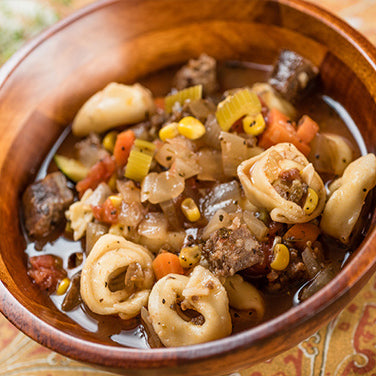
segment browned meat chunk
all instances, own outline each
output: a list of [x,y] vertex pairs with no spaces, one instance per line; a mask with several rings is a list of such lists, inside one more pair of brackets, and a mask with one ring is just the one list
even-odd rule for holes
[[234,230],[222,228],[213,233],[204,245],[203,252],[208,262],[210,270],[217,276],[225,277],[230,276],[241,270],[248,268],[252,266],[263,262],[264,258],[260,243],[256,240],[248,229],[246,225],[241,225],[240,227]]
[[72,310],[81,303],[80,287],[81,271],[73,276],[69,289],[67,292],[61,307],[62,307],[62,310],[67,312]]
[[36,256],[29,258],[30,266],[28,273],[37,285],[42,289],[52,293],[56,290],[57,285],[61,280],[65,278],[67,274],[65,270],[61,266],[62,263],[60,259],[55,256],[51,255],[42,255],[40,256]]
[[291,102],[295,102],[301,98],[317,76],[319,72],[318,68],[314,66],[311,62],[294,52],[287,50],[283,50],[280,55],[269,80],[269,82],[273,87],[276,90],[287,100]]
[[58,171],[47,175],[43,180],[31,184],[26,190],[23,196],[23,203],[25,218],[25,223],[28,234],[37,238],[42,238],[47,236],[64,220],[64,212],[73,201],[73,193],[67,186],[67,181],[64,175]]
[[277,180],[273,182],[273,186],[280,196],[285,199],[293,202],[297,204],[302,206],[307,193],[308,187],[306,183],[301,179],[300,175],[299,170],[295,168],[282,172]]
[[192,59],[177,72],[175,78],[175,87],[179,90],[192,86],[201,84],[203,87],[204,93],[208,95],[214,93],[218,87],[216,67],[216,60],[213,58],[203,53],[198,59]]
[[109,154],[103,147],[100,139],[98,135],[92,133],[87,137],[83,140],[75,144],[75,147],[78,159],[87,167],[91,167],[99,161],[105,158]]

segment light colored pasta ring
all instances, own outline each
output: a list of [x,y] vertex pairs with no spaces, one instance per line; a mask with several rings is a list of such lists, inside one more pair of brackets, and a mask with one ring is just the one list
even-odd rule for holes
[[[149,300],[148,308],[153,327],[163,344],[168,347],[180,346],[196,344],[210,341],[230,335],[232,330],[231,318],[229,312],[229,303],[226,291],[218,279],[208,270],[201,266],[196,266],[190,277],[174,274],[169,274],[158,281],[154,286],[150,295]],[[185,321],[174,309],[177,299],[184,299],[182,305],[183,305],[200,313],[204,317],[205,321],[202,325],[195,324],[191,321]]]
[[326,204],[322,217],[320,225],[321,229],[328,234],[344,243],[348,242],[352,231],[358,219],[366,197],[368,193],[376,184],[376,158],[374,154],[369,154],[359,158],[348,165],[344,171],[343,176],[332,183],[329,188],[333,192]]
[[[81,295],[83,300],[90,310],[96,313],[104,315],[112,315],[117,314],[124,319],[129,319],[138,315],[142,307],[147,305],[149,294],[154,281],[152,271],[152,255],[147,249],[139,245],[126,240],[123,237],[110,234],[105,234],[96,242],[84,264],[81,277]],[[112,276],[120,270],[125,270],[131,263],[139,263],[143,270],[149,269],[149,278],[145,278],[143,289],[137,291],[131,295],[124,289],[113,292],[109,289],[109,282]]]
[[[277,222],[292,224],[308,222],[318,216],[324,208],[326,196],[325,188],[321,178],[303,154],[293,145],[289,143],[281,143],[267,149],[263,153],[241,163],[238,168],[238,175],[248,200],[254,205],[259,208],[264,208],[268,210],[272,219]],[[307,214],[302,207],[295,203],[284,199],[275,189],[272,184],[279,176],[282,171],[294,168],[298,169],[304,182],[318,194],[318,203],[313,213]]]

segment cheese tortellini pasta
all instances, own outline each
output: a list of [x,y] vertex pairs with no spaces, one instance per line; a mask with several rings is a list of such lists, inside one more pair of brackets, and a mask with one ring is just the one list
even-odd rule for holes
[[76,136],[84,136],[93,132],[100,133],[117,126],[130,124],[145,120],[148,114],[154,111],[154,104],[151,92],[140,84],[129,85],[125,85],[113,82],[109,84],[102,90],[93,95],[81,108],[73,121],[72,130]]
[[81,295],[83,300],[90,310],[98,314],[107,315],[113,315],[117,314],[123,319],[129,319],[137,316],[140,312],[142,307],[147,305],[148,300],[151,288],[154,282],[154,275],[152,269],[152,262],[153,258],[150,252],[142,246],[126,240],[122,237],[110,234],[105,234],[95,244],[88,257],[82,270],[81,281]]
[[[280,143],[268,149],[263,153],[240,164],[238,168],[238,175],[248,200],[257,207],[261,208],[265,208],[270,212],[270,216],[273,221],[291,224],[308,222],[321,214],[325,204],[326,194],[324,185],[322,180],[303,154],[293,145],[289,143]],[[318,201],[313,211],[308,213],[304,206],[281,196],[273,185],[280,177],[284,171],[295,170],[299,172],[300,178],[307,187],[312,189],[317,195]]]
[[320,225],[323,231],[344,243],[348,242],[352,231],[358,219],[367,194],[376,184],[376,158],[374,154],[369,154],[359,158],[350,164],[345,170],[342,177],[333,182],[329,188],[333,192],[325,206]]
[[[225,289],[218,279],[207,269],[197,265],[189,277],[176,274],[169,274],[158,281],[154,286],[150,295],[149,300],[148,308],[153,327],[163,344],[168,347],[189,345],[201,343],[221,338],[231,334],[232,328],[228,298]],[[202,317],[189,319],[189,316],[183,318],[184,310],[191,310],[196,311]]]

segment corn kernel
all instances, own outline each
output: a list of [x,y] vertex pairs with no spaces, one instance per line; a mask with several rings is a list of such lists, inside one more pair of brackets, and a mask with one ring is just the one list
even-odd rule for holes
[[116,208],[119,208],[122,202],[122,198],[120,196],[116,195],[112,195],[107,198],[111,201],[112,205]]
[[199,220],[201,216],[200,212],[196,204],[192,198],[186,198],[181,204],[181,209],[186,218],[191,222],[195,222]]
[[273,247],[274,258],[271,264],[270,265],[272,269],[280,271],[286,269],[289,264],[290,260],[290,253],[288,249],[284,244],[278,243]]
[[65,294],[70,284],[70,279],[68,278],[64,278],[59,284],[57,288],[56,294],[58,295],[62,295]]
[[179,255],[179,259],[180,263],[183,268],[189,268],[193,267],[198,264],[201,259],[201,251],[199,247],[198,246],[195,246],[191,247],[186,247],[182,248]]
[[197,119],[191,116],[187,116],[187,117],[182,118],[178,124],[178,132],[182,135],[189,139],[194,140],[195,140],[201,137],[206,133],[206,129],[204,125]]
[[116,191],[116,183],[117,177],[116,173],[114,173],[109,180],[107,184],[108,184],[108,185],[112,191]]
[[107,133],[102,142],[103,147],[108,151],[111,153],[113,153],[114,148],[117,136],[117,132],[116,131],[112,131],[108,133]]
[[109,229],[109,233],[114,235],[121,236],[125,237],[128,233],[128,227],[121,224],[113,224]]
[[178,129],[178,123],[175,122],[168,124],[159,130],[159,137],[163,142],[169,139],[175,138],[179,134]]
[[260,112],[259,114],[255,115],[248,115],[244,117],[242,121],[243,125],[243,130],[244,128],[245,133],[255,136],[257,136],[261,134],[265,129],[265,122],[264,118]]
[[312,188],[308,188],[308,192],[306,200],[303,207],[306,214],[311,214],[316,208],[318,204],[318,196],[316,192]]

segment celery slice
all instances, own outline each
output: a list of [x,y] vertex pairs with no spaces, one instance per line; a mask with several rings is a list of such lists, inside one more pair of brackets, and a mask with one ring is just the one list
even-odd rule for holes
[[140,139],[136,139],[134,143],[134,146],[138,148],[139,151],[146,153],[152,156],[154,155],[154,152],[156,148],[156,145],[148,141],[147,141]]
[[54,160],[59,170],[71,180],[77,182],[83,179],[87,176],[89,169],[80,162],[74,159],[68,158],[64,156],[60,155],[55,155]]
[[252,92],[248,89],[243,89],[238,91],[233,95],[228,97],[223,101],[219,103],[217,108],[216,115],[217,120],[220,126],[224,131],[228,131],[234,123],[242,117],[246,115],[252,115],[261,112],[261,104],[256,94]]
[[179,102],[182,106],[187,99],[191,100],[192,101],[197,100],[202,98],[202,85],[197,85],[179,91],[166,97],[165,98],[165,110],[167,113],[171,113],[173,107],[176,102]]
[[153,157],[149,154],[141,151],[136,147],[131,150],[126,167],[125,172],[125,177],[140,182],[146,177],[150,169]]

